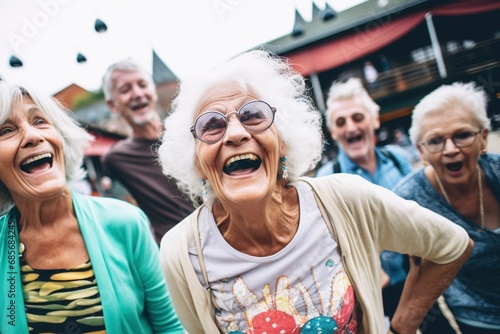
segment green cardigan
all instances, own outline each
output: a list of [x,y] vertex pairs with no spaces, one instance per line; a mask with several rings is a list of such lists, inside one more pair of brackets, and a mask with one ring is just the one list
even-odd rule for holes
[[[107,333],[185,333],[172,307],[167,289],[160,269],[158,257],[158,247],[153,239],[147,217],[140,209],[123,201],[110,198],[100,198],[81,195],[72,191],[74,209],[92,264],[99,290]],[[0,295],[0,333],[28,333],[19,263],[18,244],[18,211],[14,208],[0,218],[0,268],[1,272]]]
[[[300,182],[307,182],[314,190],[318,206],[325,208],[335,236],[339,244],[344,268],[350,279],[363,312],[363,333],[384,333],[384,319],[381,290],[379,252],[384,249],[416,255],[434,262],[442,264],[451,262],[459,257],[467,248],[469,241],[468,235],[461,227],[411,201],[404,200],[385,188],[375,185],[356,175],[342,174],[335,174],[319,178],[302,178]],[[175,309],[182,323],[190,334],[217,333],[210,293],[201,285],[191,264],[188,252],[188,245],[197,238],[198,209],[166,234],[162,240],[160,251],[160,259]]]

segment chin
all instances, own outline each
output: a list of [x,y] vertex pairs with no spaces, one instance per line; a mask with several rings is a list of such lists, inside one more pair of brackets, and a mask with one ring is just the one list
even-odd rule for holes
[[365,147],[361,148],[359,148],[351,150],[346,150],[346,153],[351,160],[356,160],[363,159],[367,156],[368,152],[368,149]]
[[224,192],[223,197],[227,200],[232,203],[239,204],[246,204],[255,203],[265,198],[269,193],[266,186],[256,182],[245,185],[246,184],[238,184],[237,187],[226,187],[226,191]]
[[150,123],[154,120],[155,114],[154,116],[154,111],[151,111],[147,113],[149,114],[133,117],[132,120],[135,125],[140,126],[146,125]]

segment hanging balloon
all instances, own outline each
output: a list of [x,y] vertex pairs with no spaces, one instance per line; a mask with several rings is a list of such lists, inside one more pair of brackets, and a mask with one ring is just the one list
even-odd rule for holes
[[17,57],[14,55],[12,55],[9,61],[11,67],[22,67],[23,65],[22,61]]
[[79,63],[83,63],[87,61],[86,57],[81,53],[78,53],[77,56],[77,62]]
[[101,33],[107,31],[107,26],[102,20],[98,19],[96,19],[94,26],[96,32]]

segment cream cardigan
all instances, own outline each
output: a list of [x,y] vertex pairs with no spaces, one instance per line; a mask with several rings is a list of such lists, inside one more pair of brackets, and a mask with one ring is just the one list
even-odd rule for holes
[[[320,208],[324,207],[334,230],[334,234],[339,244],[344,267],[353,285],[357,299],[363,311],[363,333],[383,334],[383,322],[384,318],[381,293],[379,252],[384,249],[418,256],[439,264],[449,263],[458,258],[465,250],[469,241],[467,233],[459,226],[411,201],[406,201],[388,190],[373,184],[356,175],[342,174],[335,174],[319,178],[301,178],[299,182],[306,182],[313,188]],[[167,233],[162,240],[160,254],[161,263],[175,310],[184,327],[190,334],[219,333],[214,318],[210,292],[203,288],[191,264],[188,253],[188,241],[198,237],[197,228],[199,208]]]

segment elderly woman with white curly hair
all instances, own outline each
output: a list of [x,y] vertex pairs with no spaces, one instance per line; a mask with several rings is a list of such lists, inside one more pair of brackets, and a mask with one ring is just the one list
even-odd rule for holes
[[253,50],[237,56],[208,71],[183,79],[172,113],[165,121],[165,127],[158,153],[165,175],[175,178],[194,203],[203,202],[199,208],[164,236],[161,243],[160,258],[176,313],[189,333],[385,333],[390,329],[383,316],[379,253],[383,248],[424,258],[419,266],[413,264],[401,303],[392,323],[392,332],[415,333],[426,312],[457,272],[473,247],[465,231],[447,220],[357,176],[339,174],[313,179],[302,176],[316,165],[321,156],[323,143],[320,114],[314,107],[308,95],[305,80],[286,60],[262,50]]

